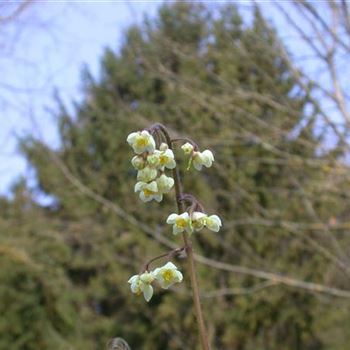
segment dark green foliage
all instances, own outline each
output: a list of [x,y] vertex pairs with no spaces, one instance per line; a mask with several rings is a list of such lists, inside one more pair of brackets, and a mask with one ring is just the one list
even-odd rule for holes
[[[28,199],[19,205],[17,199],[3,210],[2,231],[12,232],[18,249],[28,254],[28,260],[18,261],[8,252],[1,256],[6,266],[1,272],[1,312],[5,313],[0,330],[9,335],[0,339],[0,347],[15,349],[103,349],[110,338],[120,336],[127,340],[133,349],[199,349],[186,266],[181,260],[177,262],[185,272],[185,282],[172,292],[157,291],[149,304],[131,294],[126,281],[148,259],[167,249],[125,216],[122,211],[169,239],[181,244],[164,224],[167,215],[175,210],[171,194],[161,203],[143,204],[133,192],[136,174],[129,163],[133,153],[124,140],[130,132],[147,127],[154,122],[163,122],[175,134],[192,137],[200,146],[215,151],[216,166],[201,173],[185,170],[185,162],[179,153],[185,187],[200,198],[208,213],[218,213],[223,219],[224,229],[216,235],[205,231],[195,236],[195,249],[198,253],[220,261],[276,272],[324,284],[334,277],[335,286],[343,274],[309,243],[311,239],[328,248],[333,249],[325,235],[285,223],[310,223],[328,220],[345,212],[337,193],[323,193],[328,174],[322,168],[332,158],[316,155],[320,144],[313,134],[314,119],[305,115],[306,93],[296,84],[281,54],[279,40],[256,9],[251,24],[245,23],[235,6],[226,5],[211,11],[205,5],[178,3],[162,6],[156,19],[129,29],[119,55],[107,48],[102,60],[100,76],[95,80],[86,70],[83,77],[85,98],[76,108],[76,115],[70,115],[61,104],[58,113],[61,149],[54,153],[38,141],[29,139],[23,141],[23,151],[37,172],[40,189],[55,198],[55,205],[49,209],[38,208]],[[323,349],[331,343],[322,336],[328,322],[319,322],[320,315],[333,313],[332,305],[320,307],[320,299],[302,290],[276,285],[254,293],[221,296],[202,299],[213,349],[292,349]],[[250,288],[262,282],[250,276],[232,274],[198,264],[202,293],[225,288]],[[306,210],[311,204],[317,217]],[[3,237],[5,248],[8,237],[4,233]],[[341,287],[350,287],[347,279]],[[19,245],[22,235],[26,245]]]

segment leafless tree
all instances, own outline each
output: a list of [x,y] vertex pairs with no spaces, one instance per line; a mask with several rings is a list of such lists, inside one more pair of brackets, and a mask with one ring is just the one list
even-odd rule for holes
[[[342,0],[332,0],[319,2],[303,0],[294,0],[290,2],[274,2],[274,5],[282,16],[286,25],[292,30],[294,42],[300,49],[290,53],[296,58],[288,61],[295,75],[305,88],[311,88],[310,99],[318,108],[318,114],[323,124],[332,130],[338,145],[345,147],[347,152],[349,147],[350,111],[349,107],[350,99],[349,89],[350,85],[350,72],[348,63],[350,59],[350,7],[349,2]],[[288,37],[286,41],[288,45]]]

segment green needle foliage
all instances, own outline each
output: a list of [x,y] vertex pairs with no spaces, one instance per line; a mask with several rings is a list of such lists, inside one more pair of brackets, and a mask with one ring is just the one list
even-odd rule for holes
[[[185,174],[185,187],[207,204],[207,213],[219,213],[223,220],[223,229],[215,236],[208,231],[194,234],[195,252],[215,260],[245,266],[344,289],[350,288],[349,275],[339,262],[349,243],[344,230],[328,231],[320,223],[336,222],[346,216],[348,205],[341,189],[346,188],[345,167],[339,166],[337,150],[322,152],[322,137],[315,133],[317,111],[308,100],[308,93],[296,83],[281,50],[281,42],[256,9],[251,12],[248,20],[232,5],[213,7],[179,2],[161,6],[157,17],[127,30],[121,50],[106,49],[102,58],[99,78],[92,77],[86,69],[83,75],[84,100],[76,104],[73,115],[58,101],[57,116],[61,145],[58,150],[51,150],[39,140],[28,138],[21,143],[23,151],[35,170],[40,190],[54,198],[54,204],[47,208],[39,208],[29,197],[22,198],[26,188],[19,189],[13,202],[1,201],[0,334],[0,349],[104,349],[109,340],[117,336],[125,339],[133,349],[200,349],[190,292],[185,283],[174,288],[174,293],[158,290],[149,304],[131,294],[126,280],[151,257],[168,250],[163,240],[175,240],[165,222],[167,213],[174,211],[172,198],[165,198],[162,208],[156,203],[145,206],[132,191],[135,175],[130,164],[131,152],[125,140],[129,132],[148,127],[154,122],[167,124],[174,136],[190,134],[199,145],[213,150],[216,160],[215,165],[200,176],[192,176],[193,169]],[[203,305],[212,348],[250,350],[345,349],[349,336],[346,312],[349,302],[256,278],[250,275],[228,272],[197,263]],[[180,258],[177,262],[188,279],[185,265]],[[184,172],[187,166],[179,151],[178,156]]]

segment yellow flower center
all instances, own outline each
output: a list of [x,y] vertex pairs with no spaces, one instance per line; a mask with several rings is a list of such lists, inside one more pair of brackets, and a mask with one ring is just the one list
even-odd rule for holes
[[160,165],[165,165],[167,162],[167,157],[163,155],[159,157]]
[[147,139],[142,137],[140,139],[139,137],[136,141],[136,145],[139,147],[142,147],[147,145]]
[[166,282],[170,282],[171,281],[173,277],[173,273],[172,270],[165,270],[163,273],[163,277]]
[[143,190],[144,194],[146,197],[151,196],[155,193],[154,192],[149,190],[149,188],[148,190],[147,188]]
[[177,226],[182,229],[183,229],[187,226],[187,222],[186,220],[182,218],[178,218],[177,220],[176,218],[176,226]]
[[203,225],[203,220],[198,220],[196,221],[192,221],[193,226],[197,229],[201,228]]

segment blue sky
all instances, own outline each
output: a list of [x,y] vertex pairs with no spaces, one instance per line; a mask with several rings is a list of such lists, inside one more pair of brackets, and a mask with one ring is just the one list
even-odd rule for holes
[[152,1],[88,2],[51,2],[45,1],[36,4],[20,17],[19,21],[0,32],[0,41],[5,42],[5,46],[0,46],[0,195],[8,194],[11,184],[22,175],[31,180],[32,175],[28,166],[18,151],[17,143],[18,137],[28,134],[37,133],[37,126],[50,146],[58,146],[54,119],[47,109],[54,108],[53,92],[56,87],[67,104],[80,98],[80,76],[82,67],[85,63],[94,74],[98,75],[99,60],[106,46],[117,49],[120,45],[124,30],[130,25],[142,21],[143,14],[154,15],[159,2]]

